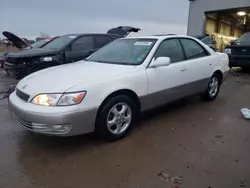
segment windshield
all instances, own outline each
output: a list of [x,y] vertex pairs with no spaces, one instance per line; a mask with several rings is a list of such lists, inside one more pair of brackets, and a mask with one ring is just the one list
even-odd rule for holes
[[44,46],[43,47],[43,48],[48,49],[58,49],[62,48],[75,38],[77,37],[75,36],[66,35],[59,37],[50,42]]
[[250,32],[248,33],[246,33],[241,36],[236,42],[240,43],[245,42],[250,42]]
[[132,38],[130,39],[118,39],[112,42],[106,46],[102,48],[85,60],[89,61],[93,61],[103,63],[121,64],[130,65],[138,65],[142,63],[145,59],[157,40],[155,39],[141,39],[143,38],[137,39]]
[[39,48],[40,47],[48,41],[49,40],[42,40],[38,41],[32,44],[30,48],[30,46],[26,47],[26,49],[31,49],[31,47],[34,48]]

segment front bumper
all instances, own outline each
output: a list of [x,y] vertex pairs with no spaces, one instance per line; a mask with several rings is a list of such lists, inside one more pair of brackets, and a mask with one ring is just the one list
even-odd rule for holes
[[[51,113],[51,109],[48,113],[35,111],[30,111],[30,108],[27,106],[32,104],[26,102],[16,96],[15,92],[13,92],[10,97],[9,103],[9,107],[16,121],[20,124],[26,129],[30,131],[47,135],[64,136],[71,136],[89,133],[94,131],[96,115],[98,109],[83,110],[71,111],[72,110],[60,112]],[[66,107],[53,107],[56,108],[68,108]],[[38,107],[36,105],[36,110]]]
[[227,56],[229,56],[229,66],[232,67],[238,67],[249,68],[250,66],[250,55],[234,55],[232,54]]

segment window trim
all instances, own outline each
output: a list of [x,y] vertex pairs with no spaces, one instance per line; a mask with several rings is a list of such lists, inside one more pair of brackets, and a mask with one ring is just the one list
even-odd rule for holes
[[[179,40],[180,44],[181,44],[185,59],[185,60],[177,62],[175,63],[180,63],[184,61],[192,60],[193,59],[188,59],[185,52],[183,45],[181,41],[181,39],[186,39],[191,40],[197,43],[199,44],[197,45],[200,45],[202,49],[206,52],[207,56],[211,56],[211,53],[197,41],[191,38],[185,37],[173,37],[165,39],[158,45],[158,46],[154,54],[150,60],[150,62],[147,66],[146,68],[149,68],[152,62],[152,61],[155,57],[155,55],[161,44],[167,40],[175,39]],[[205,57],[201,57],[199,58],[203,58]]]
[[[181,47],[183,53],[184,59],[184,60],[179,61],[172,63],[175,64],[173,63],[178,63],[186,60],[186,55],[184,51],[184,49],[181,42],[178,38],[170,38],[163,40],[159,45],[154,54],[153,58],[155,58],[155,56],[158,50],[162,44],[163,43],[166,41],[171,40],[175,40],[179,41],[179,43]],[[170,64],[172,64],[171,62]]]

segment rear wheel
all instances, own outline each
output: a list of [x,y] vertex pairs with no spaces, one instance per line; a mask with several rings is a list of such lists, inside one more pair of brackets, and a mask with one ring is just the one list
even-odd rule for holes
[[217,96],[219,92],[222,79],[220,75],[215,73],[210,79],[208,86],[206,90],[202,96],[203,99],[207,101],[211,101],[215,99]]
[[95,130],[98,135],[106,140],[113,141],[118,140],[124,137],[129,131],[131,129],[135,119],[136,119],[137,114],[137,107],[133,101],[128,97],[124,95],[119,95],[112,98],[105,103],[101,108],[98,114],[96,124],[96,130]]

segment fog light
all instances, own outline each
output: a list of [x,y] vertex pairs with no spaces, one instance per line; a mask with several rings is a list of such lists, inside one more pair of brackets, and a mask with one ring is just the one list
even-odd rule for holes
[[67,132],[71,129],[71,125],[52,125],[53,132],[58,132],[62,133],[63,132]]

